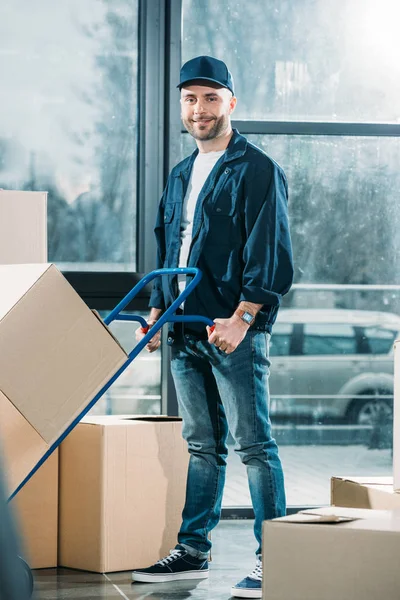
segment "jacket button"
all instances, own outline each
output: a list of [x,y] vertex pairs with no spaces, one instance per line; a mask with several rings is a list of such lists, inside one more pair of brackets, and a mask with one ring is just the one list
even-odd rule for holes
[[174,341],[175,340],[171,337],[169,337],[168,336],[167,341],[168,344],[172,344]]
[[228,168],[225,169],[225,174],[229,174],[230,173],[230,169]]

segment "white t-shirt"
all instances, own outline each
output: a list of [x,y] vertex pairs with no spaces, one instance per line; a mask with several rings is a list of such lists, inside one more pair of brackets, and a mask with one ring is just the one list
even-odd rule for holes
[[[220,157],[224,154],[225,150],[217,151],[198,154],[194,162],[186,194],[184,199],[181,223],[181,245],[179,261],[179,267],[186,267],[188,259],[193,232],[193,220],[198,197],[210,173]],[[185,288],[186,282],[186,276],[178,276],[180,293]]]

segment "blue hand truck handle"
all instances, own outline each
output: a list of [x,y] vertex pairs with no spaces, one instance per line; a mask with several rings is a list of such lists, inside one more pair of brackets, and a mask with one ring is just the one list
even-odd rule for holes
[[[132,321],[139,322],[142,327],[142,331],[146,334],[129,355],[130,361],[137,356],[146,345],[162,327],[166,322],[180,322],[184,323],[199,322],[209,326],[213,329],[215,325],[212,320],[206,317],[198,315],[175,315],[176,311],[186,299],[191,292],[198,284],[202,277],[202,273],[198,268],[192,267],[185,268],[167,268],[155,270],[144,276],[136,285],[104,320],[104,324],[108,325],[114,321]],[[195,275],[178,297],[162,315],[152,327],[150,333],[148,325],[145,319],[138,315],[122,315],[120,314],[137,294],[150,282],[157,277],[168,275]]]
[[79,414],[67,428],[51,446],[44,455],[11,495],[8,499],[9,502],[31,478],[40,467],[103,395],[113,383],[129,365],[158,330],[167,322],[202,322],[213,328],[214,324],[212,320],[202,316],[192,316],[176,315],[175,312],[191,292],[201,279],[202,275],[201,271],[197,268],[174,268],[154,270],[140,280],[136,285],[123,299],[109,315],[104,319],[104,323],[108,325],[115,320],[137,321],[144,327],[148,327],[145,319],[138,315],[120,315],[120,313],[138,293],[142,288],[155,278],[159,276],[172,275],[194,275],[194,278],[154,325],[146,334],[129,354],[128,358],[125,362],[113,376]]

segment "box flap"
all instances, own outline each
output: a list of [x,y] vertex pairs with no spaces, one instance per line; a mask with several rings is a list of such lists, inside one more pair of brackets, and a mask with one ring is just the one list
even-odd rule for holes
[[163,415],[95,415],[93,416],[87,415],[82,418],[81,423],[96,425],[107,425],[126,424],[127,421],[132,421],[132,423],[143,422],[153,423],[156,422],[181,422],[182,418],[180,417]]
[[307,515],[319,515],[324,516],[331,515],[344,518],[353,519],[368,519],[385,518],[383,519],[391,518],[393,511],[385,510],[376,510],[355,508],[345,507],[328,506],[315,509],[308,509],[300,512]]
[[317,509],[309,509],[301,511],[295,514],[273,520],[273,522],[277,521],[291,523],[309,523],[313,524],[320,523],[338,523],[354,521],[361,519],[365,520],[370,519],[374,520],[379,519],[387,520],[392,518],[395,511],[362,509],[330,506]]
[[108,333],[114,340],[119,346],[126,356],[128,356],[127,352],[125,350],[119,341],[114,335],[110,328],[106,325],[97,310],[91,309],[91,311],[98,320],[107,331]]
[[305,512],[300,512],[293,515],[279,519],[280,521],[290,523],[308,523],[312,524],[323,523],[338,523],[351,521],[356,520],[354,517],[346,517],[332,514],[328,515],[308,514],[303,513]]
[[393,487],[393,477],[366,476],[362,477],[358,477],[346,476],[347,477],[339,476],[335,476],[331,478],[334,480],[351,482],[362,485],[375,486],[388,486]]

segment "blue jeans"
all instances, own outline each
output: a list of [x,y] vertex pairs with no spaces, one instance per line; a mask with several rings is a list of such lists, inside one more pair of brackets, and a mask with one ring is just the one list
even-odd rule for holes
[[178,536],[178,543],[186,548],[194,556],[201,558],[206,557],[211,545],[208,534],[217,524],[220,518],[228,449],[226,443],[229,429],[235,441],[235,449],[246,466],[252,503],[255,515],[254,532],[258,545],[256,554],[261,554],[261,539],[262,521],[285,515],[286,507],[283,472],[276,442],[272,437],[268,406],[269,346],[269,334],[261,331],[249,331],[243,341],[232,354],[226,354],[208,342],[186,336],[183,342],[176,341],[172,348],[171,368],[176,388],[180,412],[183,419],[183,435],[188,444],[190,456],[183,520]]

